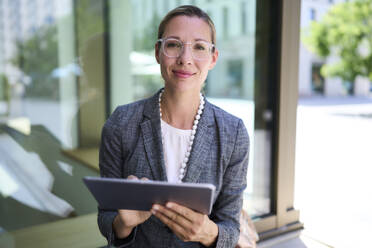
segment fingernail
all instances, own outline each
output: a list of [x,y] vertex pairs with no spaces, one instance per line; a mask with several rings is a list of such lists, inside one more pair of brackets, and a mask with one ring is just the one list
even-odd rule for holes
[[172,208],[173,204],[172,203],[168,203],[167,202],[166,207],[171,208]]
[[159,210],[159,206],[157,205],[153,205],[153,209],[155,210]]

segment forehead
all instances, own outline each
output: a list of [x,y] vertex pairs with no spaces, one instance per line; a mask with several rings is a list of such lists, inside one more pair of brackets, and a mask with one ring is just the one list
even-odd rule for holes
[[211,31],[208,23],[204,20],[198,17],[192,16],[194,17],[184,16],[177,16],[171,19],[170,19],[165,28],[164,32],[163,37],[167,37],[172,36],[177,37],[181,39],[202,39],[211,42]]

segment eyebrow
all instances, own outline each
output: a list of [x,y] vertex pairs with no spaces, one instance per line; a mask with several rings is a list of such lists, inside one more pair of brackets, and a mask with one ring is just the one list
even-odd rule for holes
[[[209,43],[213,43],[209,41],[201,38],[196,38],[198,39],[194,39],[194,41],[204,41]],[[180,37],[176,36],[170,36],[163,38],[166,39],[171,38],[181,40]]]

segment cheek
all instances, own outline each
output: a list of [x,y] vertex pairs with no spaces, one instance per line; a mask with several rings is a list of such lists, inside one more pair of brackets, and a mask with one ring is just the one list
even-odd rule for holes
[[199,68],[200,72],[200,77],[201,83],[205,83],[204,82],[206,79],[208,75],[209,69],[208,71],[208,66],[204,66]]
[[163,57],[161,60],[160,67],[162,72],[166,72],[170,70],[171,70],[170,67],[172,63],[173,62],[168,59]]
[[204,64],[199,66],[200,72],[200,74],[204,77],[206,77],[209,71],[209,67],[208,64]]
[[161,59],[160,67],[161,73],[163,76],[167,74],[168,68],[166,61],[162,60]]
[[162,77],[165,79],[169,77],[167,76],[168,74],[166,66],[163,64],[162,64],[160,68]]

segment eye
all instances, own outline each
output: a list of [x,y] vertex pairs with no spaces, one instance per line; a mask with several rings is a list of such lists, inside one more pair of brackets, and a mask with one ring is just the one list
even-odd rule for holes
[[165,44],[166,48],[179,48],[181,47],[181,43],[176,41],[167,41]]
[[202,51],[207,50],[207,45],[202,43],[196,43],[195,45],[194,43],[194,48],[192,49]]

